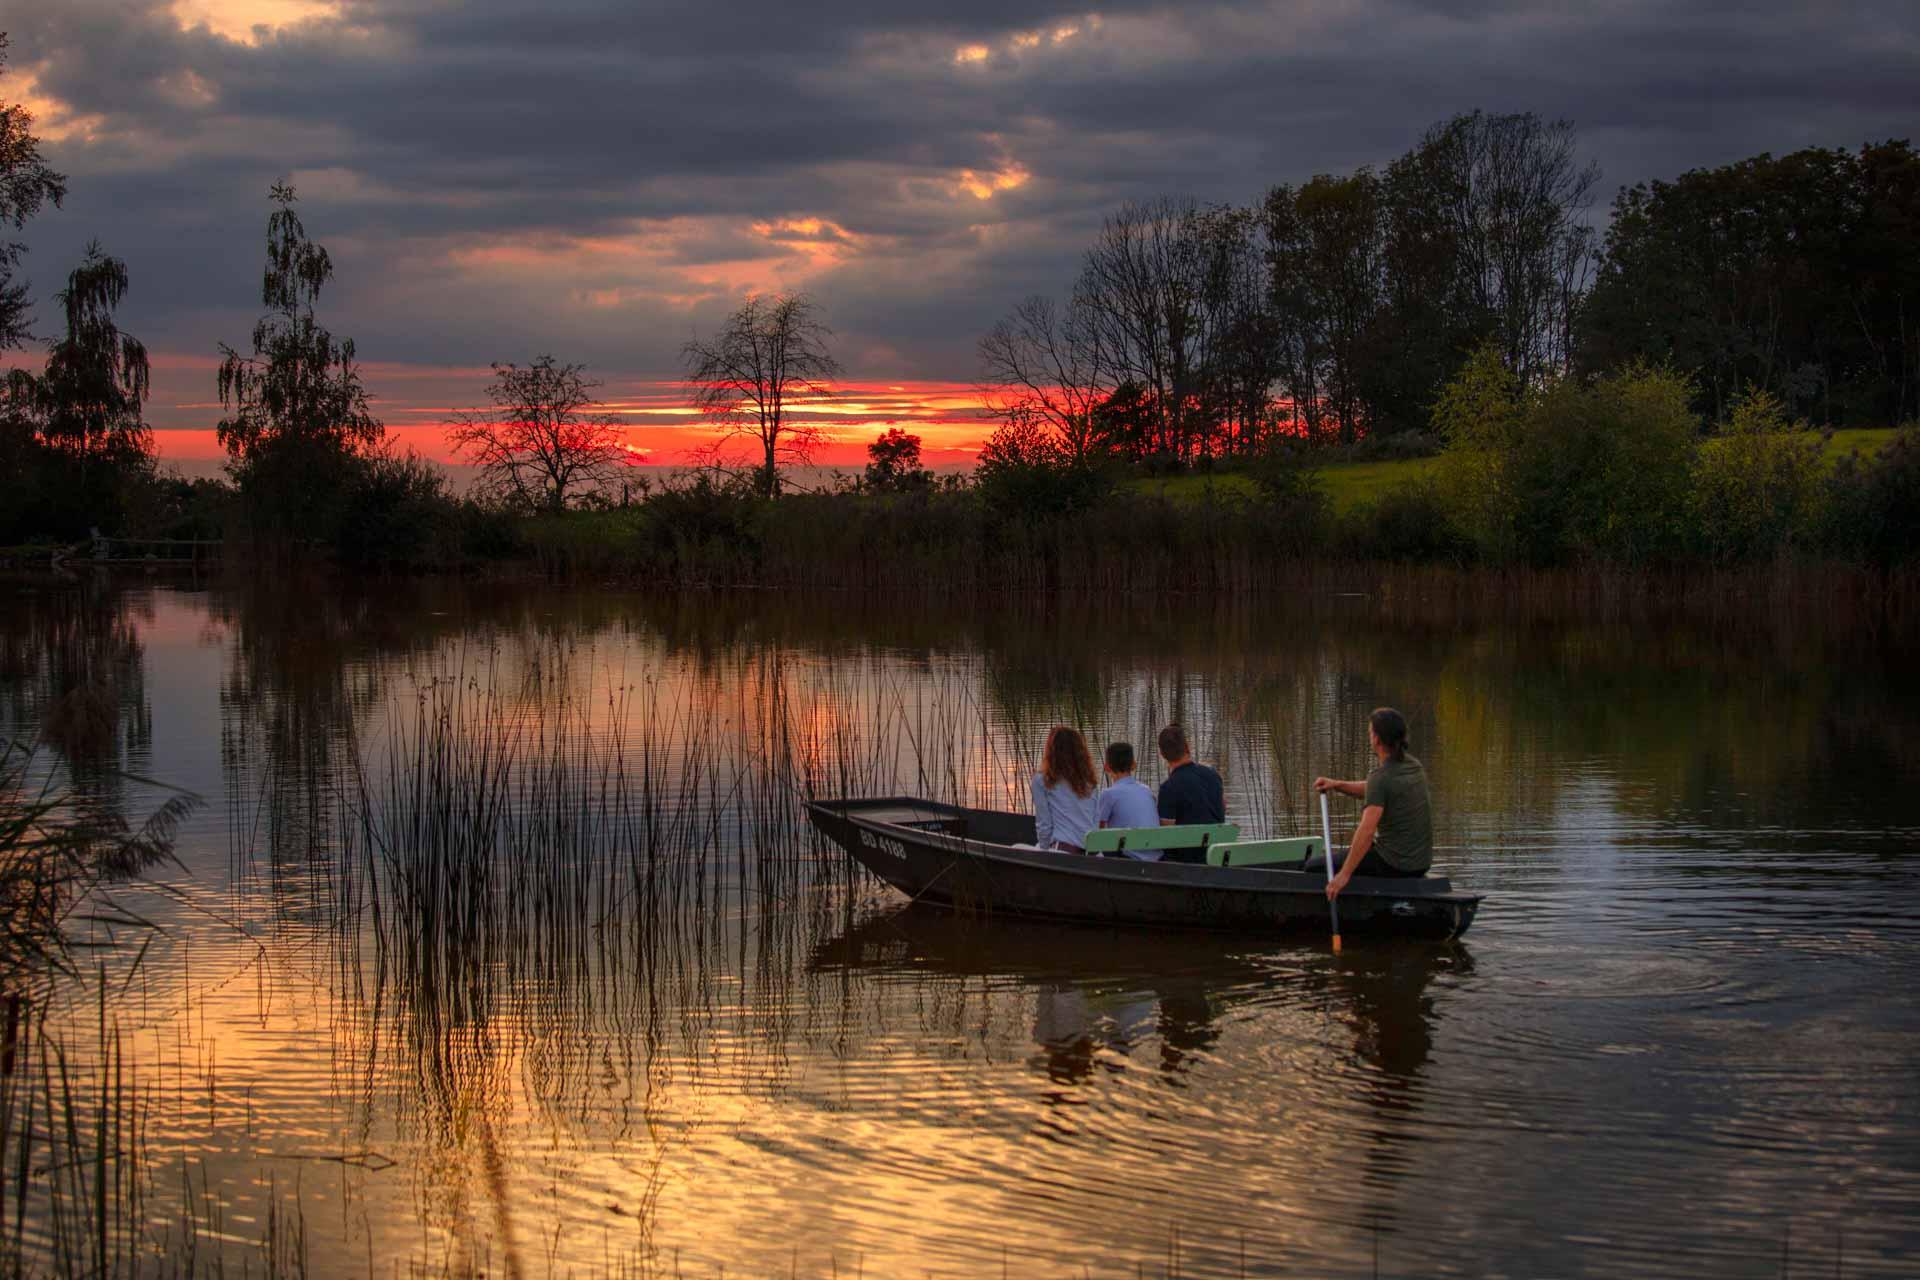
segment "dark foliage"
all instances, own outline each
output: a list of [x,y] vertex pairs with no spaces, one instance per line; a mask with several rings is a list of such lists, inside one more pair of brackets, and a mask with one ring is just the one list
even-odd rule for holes
[[1438,484],[1428,481],[1403,486],[1387,492],[1379,501],[1359,508],[1340,521],[1336,533],[1336,544],[1343,555],[1359,560],[1431,564],[1469,564],[1475,557],[1475,549],[1462,530]]
[[1104,452],[1157,472],[1256,457],[1278,436],[1351,445],[1364,438],[1425,429],[1436,392],[1475,346],[1490,342],[1524,385],[1565,371],[1569,357],[1573,308],[1586,284],[1595,242],[1586,215],[1597,172],[1577,156],[1573,126],[1530,115],[1472,112],[1437,124],[1382,174],[1367,169],[1274,188],[1257,209],[1235,209],[1175,198],[1127,205],[1105,219],[1064,308],[1041,296],[1022,301],[979,345],[989,405],[1007,421],[1040,425],[1076,461]]
[[1742,388],[1759,387],[1779,397],[1790,413],[1827,424],[1885,425],[1920,413],[1920,155],[1906,141],[1890,141],[1850,152],[1810,148],[1779,157],[1768,154],[1622,190],[1616,200],[1602,269],[1580,312],[1580,365],[1589,370],[1609,370],[1636,359],[1667,360],[1696,378],[1700,410],[1720,420]]
[[65,324],[63,336],[47,342],[47,358],[40,373],[13,370],[0,397],[0,499],[0,538],[48,537],[71,542],[95,530],[122,533],[152,500],[150,490],[155,481],[151,437],[142,413],[149,386],[149,361],[142,343],[118,329],[114,316],[130,284],[126,266],[93,244],[58,296]]
[[921,457],[921,438],[892,426],[868,446],[869,461],[861,481],[867,489],[877,492],[899,492],[925,488],[933,481],[932,473],[923,467]]
[[[39,141],[32,132],[33,114],[18,104],[0,104],[0,222],[18,231],[48,204],[60,207],[66,192],[66,178],[46,165],[39,152]],[[24,243],[0,240],[0,351],[18,348],[28,340],[31,320],[27,281],[15,277],[26,250]],[[0,72],[4,72],[8,43],[6,35],[0,32]]]
[[410,568],[443,563],[453,558],[454,505],[448,495],[445,478],[433,464],[411,452],[382,449],[355,459],[332,543],[341,563],[358,568]]
[[996,430],[980,451],[974,481],[981,501],[991,510],[1013,518],[1036,520],[1073,513],[1096,505],[1112,492],[1114,481],[1110,473],[1087,462],[1076,462],[1060,445],[1053,434],[1033,418],[1016,418]]
[[1830,479],[1824,538],[1831,551],[1886,567],[1920,561],[1920,422],[1904,427],[1881,452],[1867,459],[1855,454],[1841,460]]
[[255,326],[250,357],[224,344],[217,388],[226,413],[215,432],[231,456],[230,470],[239,485],[249,535],[261,542],[294,544],[324,541],[339,525],[362,471],[355,456],[380,444],[385,430],[372,413],[358,372],[353,341],[335,338],[315,317],[315,302],[334,270],[326,250],[309,239],[294,207],[294,188],[277,182],[269,194],[276,207],[268,217],[262,299],[267,311]]

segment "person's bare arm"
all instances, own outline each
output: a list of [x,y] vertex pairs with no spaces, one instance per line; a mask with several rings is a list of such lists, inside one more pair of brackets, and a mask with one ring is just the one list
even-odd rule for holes
[[1327,895],[1330,899],[1336,897],[1346,886],[1371,847],[1380,820],[1384,812],[1384,806],[1372,805],[1364,809],[1351,842],[1350,848],[1338,873],[1327,886]]
[[1317,792],[1334,792],[1357,799],[1364,798],[1365,786],[1364,780],[1356,781],[1337,780],[1322,776],[1315,779],[1314,787]]

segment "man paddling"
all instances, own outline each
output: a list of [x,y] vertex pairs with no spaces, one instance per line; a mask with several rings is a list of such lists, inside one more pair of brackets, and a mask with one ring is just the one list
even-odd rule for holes
[[1337,897],[1355,874],[1383,877],[1424,876],[1432,862],[1431,815],[1427,782],[1422,762],[1407,753],[1408,726],[1404,716],[1393,708],[1381,707],[1372,712],[1369,721],[1370,741],[1378,762],[1364,781],[1343,781],[1318,776],[1313,785],[1319,793],[1334,792],[1363,800],[1363,812],[1344,861],[1325,889],[1330,900]]

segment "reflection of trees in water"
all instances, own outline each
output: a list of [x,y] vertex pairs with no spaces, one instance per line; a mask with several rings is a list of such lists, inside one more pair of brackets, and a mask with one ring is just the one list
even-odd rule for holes
[[[617,653],[671,668],[708,698],[825,700],[869,723],[840,730],[859,737],[853,762],[823,762],[829,790],[889,775],[1016,807],[1044,730],[1057,721],[1082,726],[1096,750],[1115,737],[1133,740],[1153,777],[1152,736],[1175,719],[1230,779],[1230,807],[1251,830],[1296,830],[1314,824],[1303,782],[1317,772],[1359,773],[1368,766],[1363,714],[1382,702],[1403,707],[1451,811],[1552,813],[1562,785],[1552,766],[1572,755],[1630,758],[1686,804],[1712,803],[1722,791],[1816,803],[1851,753],[1883,751],[1910,761],[1915,734],[1879,699],[1906,678],[1870,635],[1810,636],[1710,621],[1554,621],[1464,626],[1444,607],[1427,620],[1405,601],[1309,599],[1278,608],[1180,600],[933,605],[851,597],[768,593],[659,596],[436,583],[405,590],[266,589],[231,606],[262,634],[246,643],[229,702],[266,710],[256,738],[234,735],[234,757],[262,759],[292,779],[324,771],[343,722],[379,699],[370,673],[451,640],[521,674],[521,695],[533,706],[579,674],[553,668],[556,653],[583,667]],[[289,801],[240,826],[299,834],[326,821],[293,787]],[[930,742],[942,730],[967,739],[951,747]],[[918,741],[900,726],[918,717]],[[262,841],[289,848],[308,839]]]
[[221,693],[221,755],[228,808],[228,826],[237,862],[245,866],[263,854],[271,883],[278,886],[280,872],[325,861],[334,840],[334,787],[349,761],[351,740],[385,696],[389,662],[433,642],[445,629],[433,626],[420,594],[392,589],[375,594],[326,577],[262,575],[234,582],[209,595],[210,611],[227,624],[231,647]]
[[[774,646],[840,666],[866,662],[892,679],[963,683],[984,713],[965,721],[966,731],[990,738],[1001,772],[1016,777],[1029,768],[1047,727],[1059,721],[1082,726],[1094,748],[1125,736],[1151,761],[1153,733],[1168,720],[1186,724],[1202,758],[1221,764],[1230,781],[1230,807],[1250,827],[1292,830],[1313,825],[1315,807],[1302,784],[1316,772],[1362,773],[1369,765],[1364,713],[1383,702],[1407,711],[1450,810],[1549,816],[1561,802],[1561,762],[1594,756],[1627,761],[1655,777],[1665,803],[1705,804],[1735,789],[1784,810],[1817,803],[1850,754],[1910,762],[1916,753],[1913,715],[1884,700],[1912,684],[1891,639],[1865,630],[1750,625],[1736,617],[1476,620],[1472,609],[1383,600],[1307,600],[1286,608],[1146,601],[1131,609],[1101,601],[889,608],[854,600],[775,596],[634,603],[670,652],[681,645],[711,661],[734,645]],[[1021,791],[1001,781],[975,799],[1020,804]]]
[[153,615],[150,591],[121,589],[105,574],[90,574],[82,578],[46,580],[11,595],[0,615],[0,732],[23,741],[42,740],[55,747],[75,770],[98,775],[149,749],[153,730],[145,683],[144,652],[137,627]]

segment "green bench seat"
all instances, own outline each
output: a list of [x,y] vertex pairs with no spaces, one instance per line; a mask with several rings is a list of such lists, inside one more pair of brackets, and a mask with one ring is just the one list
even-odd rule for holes
[[1300,869],[1309,859],[1323,854],[1324,845],[1321,837],[1299,837],[1292,838],[1210,844],[1207,848],[1207,864],[1217,866],[1256,867],[1275,869]]
[[1083,847],[1088,854],[1123,853],[1129,848],[1151,850],[1210,849],[1215,845],[1237,841],[1240,833],[1237,824],[1226,823],[1167,826],[1148,828],[1105,828],[1088,831]]

